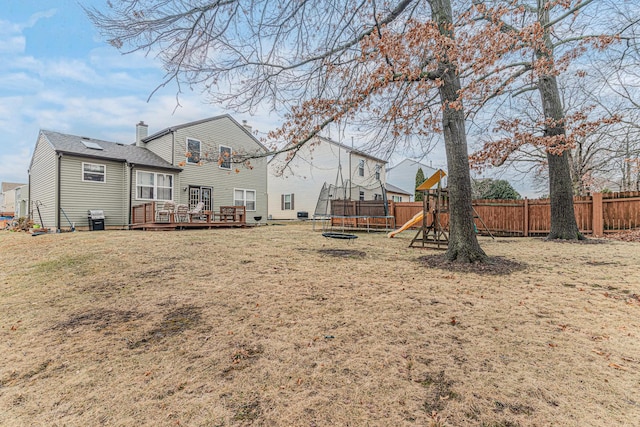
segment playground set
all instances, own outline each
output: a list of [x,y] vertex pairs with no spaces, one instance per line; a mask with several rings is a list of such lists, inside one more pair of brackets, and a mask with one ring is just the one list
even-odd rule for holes
[[[411,247],[416,247],[438,249],[447,249],[449,241],[449,237],[447,224],[443,219],[443,214],[447,214],[449,210],[449,202],[448,189],[442,187],[442,179],[447,175],[444,171],[439,169],[419,186],[415,190],[423,192],[423,210],[415,215],[408,221],[399,228],[387,234],[388,238],[393,238],[399,233],[420,224],[419,229],[409,245]],[[495,238],[491,233],[482,219],[474,209],[474,218],[478,219],[492,238]]]

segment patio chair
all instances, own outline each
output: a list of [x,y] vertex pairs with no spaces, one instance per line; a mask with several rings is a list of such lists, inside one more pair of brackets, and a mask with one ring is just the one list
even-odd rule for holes
[[175,208],[175,203],[172,201],[165,201],[163,207],[156,211],[156,222],[171,222],[174,214]]
[[204,202],[199,202],[192,210],[188,211],[189,218],[192,223],[194,218],[194,217],[200,219],[201,221],[204,207]]
[[176,208],[175,218],[176,218],[175,222],[189,222],[190,217],[188,207],[186,204],[178,204]]

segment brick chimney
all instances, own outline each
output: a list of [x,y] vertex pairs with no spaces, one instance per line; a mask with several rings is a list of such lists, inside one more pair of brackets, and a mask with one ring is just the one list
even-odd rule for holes
[[142,140],[148,136],[148,125],[146,124],[142,121],[140,121],[136,126],[136,146],[144,146],[144,143],[142,143]]

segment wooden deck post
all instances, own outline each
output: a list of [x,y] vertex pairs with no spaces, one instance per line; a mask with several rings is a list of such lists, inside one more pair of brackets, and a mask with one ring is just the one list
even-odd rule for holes
[[603,201],[603,197],[602,193],[592,193],[592,228],[593,236],[600,237],[604,235]]

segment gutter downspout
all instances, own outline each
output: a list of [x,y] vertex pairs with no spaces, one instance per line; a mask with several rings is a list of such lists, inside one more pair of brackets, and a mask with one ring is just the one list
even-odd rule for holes
[[[181,187],[180,177],[178,173],[176,173],[176,180],[174,180],[174,185],[177,190],[172,190],[172,198],[176,200],[178,204],[181,203],[181,201],[178,199],[182,196],[179,190]],[[171,141],[172,139],[171,148],[171,162],[172,166],[175,166],[175,130],[171,130]],[[173,195],[177,193],[177,196]]]
[[31,192],[32,178],[30,168],[28,171],[29,176],[28,181],[28,202],[27,215],[27,219],[31,219],[32,217],[31,198]]
[[58,233],[60,230],[60,219],[61,197],[61,164],[62,154],[59,153],[58,156],[57,183],[56,182],[57,188],[56,192],[57,196],[55,214],[56,230]]
[[129,195],[128,199],[129,203],[128,212],[128,219],[127,223],[129,224],[129,229],[130,229],[132,218],[132,205],[133,195],[132,197],[133,183],[132,179],[133,173],[133,168],[136,166],[133,164],[128,164],[129,166]]
[[353,200],[352,197],[353,176],[352,169],[352,151],[344,150],[347,152],[349,160],[349,200]]
[[175,131],[172,130],[171,132],[172,138],[172,151],[171,160],[171,164],[175,166]]

